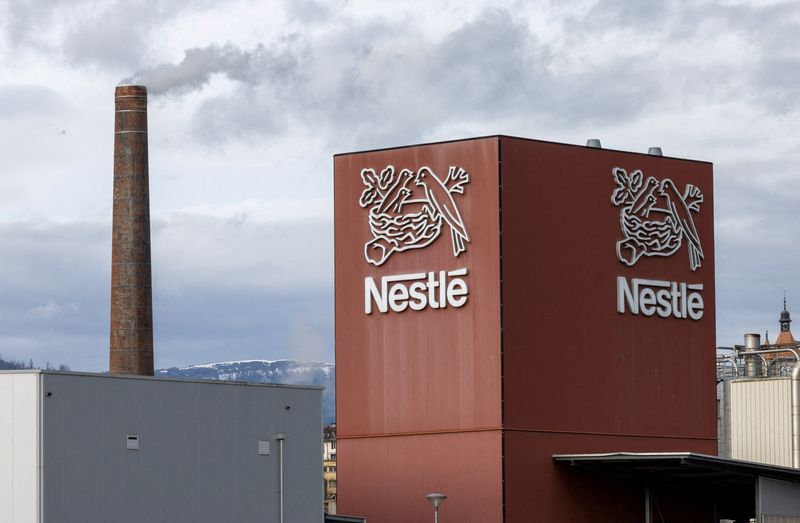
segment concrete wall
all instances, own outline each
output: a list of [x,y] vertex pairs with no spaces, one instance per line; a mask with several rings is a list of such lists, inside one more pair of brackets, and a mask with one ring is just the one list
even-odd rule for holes
[[16,523],[36,523],[38,515],[38,427],[39,423],[38,374],[32,373],[23,374],[0,372],[0,521]]
[[[187,381],[65,373],[42,373],[42,520],[47,523],[99,522],[144,523],[191,521],[196,522],[279,522],[279,445],[275,433],[284,433],[284,502],[286,522],[322,522],[322,467],[320,451],[322,435],[321,390],[316,388]],[[9,456],[0,449],[0,496],[4,496],[9,481],[18,482],[23,494],[15,494],[16,515],[0,500],[0,522],[25,523],[37,521],[30,506],[35,496],[37,389],[29,384],[20,392],[16,380],[35,382],[36,373],[0,377],[0,447],[6,449],[10,424],[28,440],[23,444],[15,436],[13,460],[21,460],[10,476],[7,472]],[[14,412],[8,415],[8,387],[15,386]],[[139,450],[128,450],[128,435],[139,436]],[[269,455],[259,455],[259,440],[270,443]]]

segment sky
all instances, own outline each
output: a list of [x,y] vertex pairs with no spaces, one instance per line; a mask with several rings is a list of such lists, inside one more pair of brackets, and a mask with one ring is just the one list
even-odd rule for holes
[[606,148],[640,151],[659,145],[667,156],[714,161],[717,345],[741,344],[745,332],[777,333],[783,293],[800,320],[800,281],[797,277],[800,186],[800,3],[771,1],[536,1],[216,0],[0,0],[0,357],[68,365],[74,370],[106,370],[109,323],[114,87],[121,83],[142,83],[149,89],[149,140],[156,367],[242,359],[296,359],[333,361],[332,155],[341,152],[503,133],[575,144],[598,137]]

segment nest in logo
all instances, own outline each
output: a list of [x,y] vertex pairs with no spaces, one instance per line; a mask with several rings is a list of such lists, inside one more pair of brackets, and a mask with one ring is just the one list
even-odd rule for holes
[[429,167],[422,167],[415,172],[405,168],[398,172],[390,164],[378,174],[374,169],[363,169],[360,175],[365,186],[358,203],[363,208],[369,207],[369,225],[373,238],[365,244],[365,257],[368,263],[380,266],[394,253],[428,246],[438,238],[445,224],[450,228],[455,257],[465,250],[469,237],[453,195],[464,193],[464,187],[469,181],[469,174],[462,168],[452,166],[443,182]]
[[702,246],[691,214],[699,212],[703,199],[701,191],[695,185],[687,184],[684,193],[680,193],[671,179],[659,181],[651,176],[643,181],[642,171],[636,170],[628,174],[623,168],[614,168],[612,172],[617,187],[612,194],[612,204],[620,207],[620,223],[625,239],[617,242],[617,254],[620,261],[629,266],[633,265],[643,256],[671,256],[680,248],[685,239],[687,243],[691,270],[694,271],[701,266],[703,255]]

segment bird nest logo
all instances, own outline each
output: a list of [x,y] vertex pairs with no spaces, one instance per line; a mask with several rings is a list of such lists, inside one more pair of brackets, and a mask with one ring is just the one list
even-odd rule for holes
[[618,260],[631,267],[643,256],[672,256],[686,240],[690,267],[693,272],[700,267],[703,257],[701,242],[692,217],[692,213],[698,213],[703,202],[703,194],[695,185],[687,184],[682,195],[671,179],[658,180],[650,175],[644,182],[642,170],[636,170],[629,174],[623,169],[618,167],[611,170],[617,187],[612,194],[611,200],[614,206],[620,207],[620,223],[625,239],[618,241],[616,247]]
[[403,168],[399,173],[390,164],[378,174],[374,169],[363,169],[360,174],[365,187],[358,204],[363,208],[369,207],[369,224],[373,238],[365,244],[365,257],[368,263],[380,267],[393,253],[427,247],[439,237],[445,224],[449,229],[454,256],[458,256],[466,250],[466,243],[470,240],[454,196],[463,195],[465,186],[470,180],[469,173],[459,167],[451,166],[445,179],[441,180],[429,167],[421,167],[416,172]]

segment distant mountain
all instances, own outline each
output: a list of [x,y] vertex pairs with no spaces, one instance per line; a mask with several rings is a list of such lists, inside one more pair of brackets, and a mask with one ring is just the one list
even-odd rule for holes
[[323,394],[323,416],[325,425],[335,422],[335,365],[330,363],[287,360],[270,361],[266,360],[246,360],[203,364],[184,367],[176,367],[156,370],[154,375],[159,376],[179,377],[197,379],[209,379],[229,381],[240,381],[260,383],[270,383],[325,386]]

